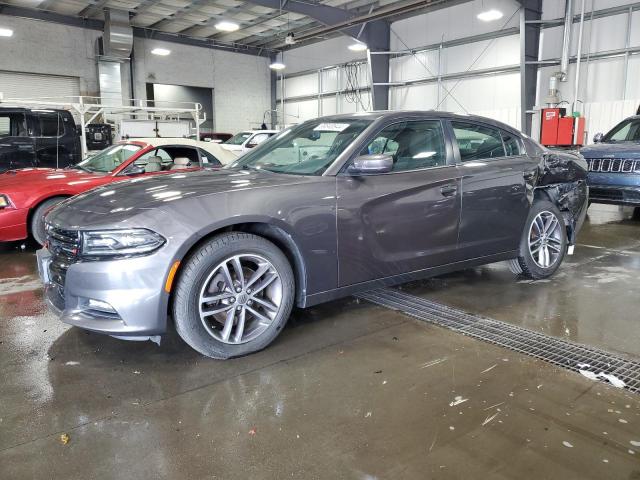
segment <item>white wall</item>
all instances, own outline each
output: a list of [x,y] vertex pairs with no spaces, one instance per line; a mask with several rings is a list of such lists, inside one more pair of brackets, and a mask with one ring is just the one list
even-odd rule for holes
[[53,75],[58,75],[78,77],[80,81],[80,90],[82,95],[95,95],[99,92],[97,66],[95,56],[95,42],[102,32],[39,21],[0,15],[0,26],[14,30],[14,35],[9,38],[0,38],[0,70]]
[[[265,111],[271,108],[270,72],[267,58],[179,44],[136,38],[134,42],[135,55],[134,68],[135,98],[146,99],[146,82],[214,88],[215,129],[234,132],[261,125]],[[15,30],[12,38],[0,38],[0,70],[79,77],[80,83],[80,94],[94,96],[100,95],[95,47],[96,39],[102,35],[101,31],[67,26],[46,22],[0,15],[0,25]],[[128,62],[121,64],[122,96],[125,102],[130,96],[130,75]],[[150,50],[158,46],[172,50],[172,54],[166,57],[151,55]]]
[[[264,112],[271,109],[270,71],[267,58],[140,38],[136,38],[134,42],[135,61],[134,68],[135,94],[137,98],[145,98],[146,92],[145,83],[157,83],[210,88],[214,89],[214,98],[215,130],[234,132],[253,127],[259,127],[263,120]],[[151,54],[151,50],[158,47],[171,50],[170,56],[159,56]]]
[[284,63],[287,65],[286,72],[288,74],[340,64],[357,60],[362,60],[366,59],[366,52],[354,52],[349,50],[348,46],[354,43],[353,39],[343,36],[288,50],[284,54]]
[[[640,102],[640,54],[630,55],[628,62],[628,68],[625,83],[625,66],[626,60],[624,56],[602,59],[591,59],[582,63],[578,93],[579,108],[586,117],[587,138],[590,142],[593,134],[608,130],[625,117],[634,113]],[[637,2],[618,0],[587,0],[583,38],[583,56],[624,48],[627,36],[628,16],[626,12],[589,21],[589,15],[592,5],[598,10],[606,8],[631,5]],[[557,59],[561,56],[563,26],[544,29],[541,36],[540,60]],[[576,66],[573,62],[569,67],[567,82],[559,82],[560,98],[567,102],[564,106],[569,107],[574,99]],[[559,66],[546,66],[539,69],[538,82],[538,105],[545,101],[550,77],[559,70]],[[552,0],[545,0],[543,6],[543,18],[557,18],[563,15],[563,2]],[[632,16],[630,47],[640,47],[640,12],[634,12]],[[579,24],[574,22],[572,30],[571,55],[575,56],[577,52]],[[574,14],[578,15],[581,2],[574,2]]]
[[[520,123],[520,73],[501,73],[492,75],[445,81],[439,89],[436,82],[390,88],[390,109],[436,109],[461,113],[465,112],[490,116],[517,127]],[[422,47],[519,26],[518,3],[512,0],[498,0],[490,3],[476,0],[471,2],[402,20],[392,23],[391,50],[403,50]],[[490,40],[481,41],[442,49],[441,53],[437,50],[420,51],[414,55],[406,55],[390,59],[390,81],[397,82],[420,80],[434,80],[440,75],[456,74],[478,70],[519,65],[519,35],[511,35]],[[504,18],[491,22],[484,22],[477,19],[477,14],[489,7],[498,9],[504,13]]]

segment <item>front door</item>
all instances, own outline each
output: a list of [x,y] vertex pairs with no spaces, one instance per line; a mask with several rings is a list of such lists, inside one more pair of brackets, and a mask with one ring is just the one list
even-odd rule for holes
[[337,175],[337,215],[339,274],[339,286],[346,286],[381,278],[407,273],[450,262],[456,251],[460,210],[460,181],[457,170],[453,163],[451,147],[447,147],[442,121],[436,119],[403,121],[383,128],[363,150],[360,155],[384,153],[393,157],[395,165],[390,173],[354,176],[343,174]]
[[456,155],[459,162],[459,170],[462,181],[462,209],[459,239],[460,254],[466,259],[476,258],[516,250],[519,245],[529,208],[524,174],[536,166],[527,156],[521,141],[518,136],[492,126],[473,122],[451,121],[453,136],[457,145]]

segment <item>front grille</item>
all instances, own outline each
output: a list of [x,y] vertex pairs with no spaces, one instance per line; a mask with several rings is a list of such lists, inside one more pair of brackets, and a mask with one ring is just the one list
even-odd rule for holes
[[592,159],[589,159],[589,172],[608,173],[640,173],[640,160],[628,159],[606,158],[596,158]]
[[49,272],[51,281],[60,287],[61,293],[63,293],[65,284],[67,271],[70,265],[78,261],[78,255],[80,244],[80,237],[78,231],[61,229],[47,224],[46,233],[47,247],[52,255],[52,260],[49,267]]

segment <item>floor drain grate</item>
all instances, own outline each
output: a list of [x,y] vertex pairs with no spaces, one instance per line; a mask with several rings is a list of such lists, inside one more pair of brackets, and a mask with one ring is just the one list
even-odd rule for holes
[[564,340],[520,327],[504,322],[474,315],[429,300],[392,289],[381,289],[355,295],[359,298],[384,307],[396,310],[423,321],[442,326],[457,332],[537,358],[582,374],[590,378],[606,380],[615,386],[622,387],[636,393],[640,393],[640,362],[621,357],[596,348]]

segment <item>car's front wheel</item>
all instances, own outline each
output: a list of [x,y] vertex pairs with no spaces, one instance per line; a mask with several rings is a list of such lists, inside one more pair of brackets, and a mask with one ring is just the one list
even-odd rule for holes
[[562,262],[567,249],[567,231],[561,212],[553,203],[545,200],[538,200],[532,206],[524,230],[519,249],[519,256],[509,262],[510,269],[517,274],[521,274],[532,279],[542,279],[551,276],[559,267]]
[[54,197],[43,202],[35,209],[31,218],[30,229],[32,235],[35,241],[40,245],[44,245],[46,238],[44,215],[55,206],[66,199],[66,197]]
[[202,354],[212,358],[223,359],[245,355],[263,349],[273,341],[283,328],[291,312],[295,296],[295,284],[292,269],[285,255],[274,244],[263,238],[252,234],[230,232],[215,236],[200,247],[186,260],[176,287],[173,305],[173,315],[177,332],[186,343]]

